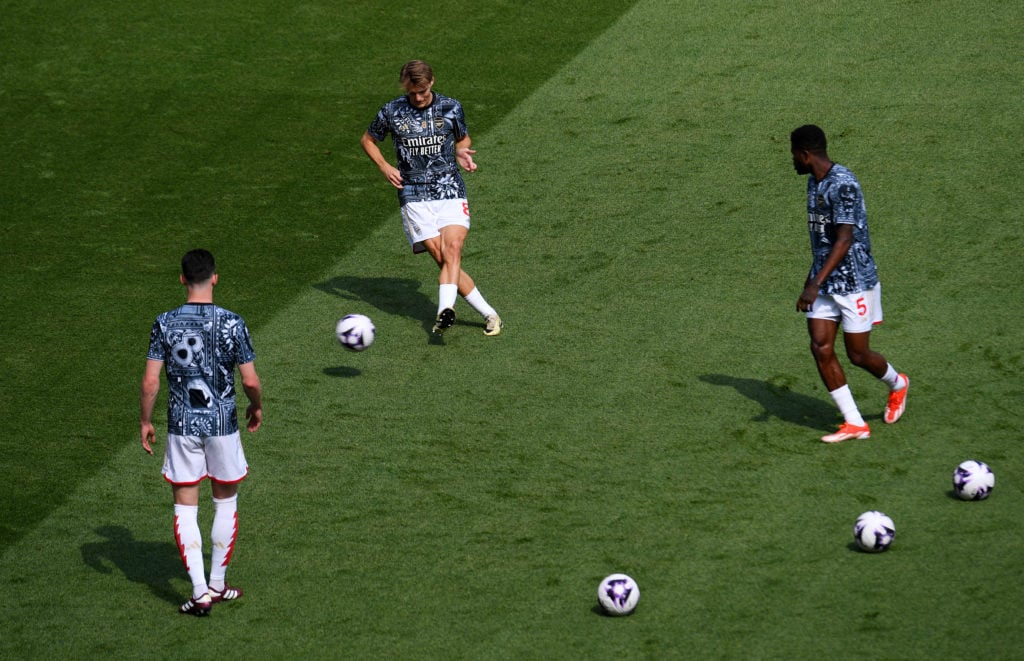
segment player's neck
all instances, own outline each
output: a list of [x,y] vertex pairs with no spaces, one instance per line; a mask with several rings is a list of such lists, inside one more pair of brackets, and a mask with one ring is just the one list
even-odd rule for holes
[[812,173],[816,181],[821,181],[826,177],[834,165],[832,161],[826,157],[825,158],[815,159],[811,164]]
[[208,287],[188,288],[187,303],[194,304],[213,304],[213,286],[206,286]]

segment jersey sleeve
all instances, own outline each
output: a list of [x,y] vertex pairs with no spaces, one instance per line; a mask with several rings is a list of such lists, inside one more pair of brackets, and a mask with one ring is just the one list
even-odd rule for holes
[[238,324],[235,329],[236,363],[238,365],[254,362],[256,356],[250,333],[244,321],[240,319]]
[[468,134],[464,111],[461,103],[455,101],[452,113],[452,121],[453,133],[455,141],[461,140],[463,138]]
[[376,116],[367,129],[367,133],[377,141],[381,141],[387,136],[390,131],[390,127],[388,107],[386,104],[378,112]]
[[857,215],[861,205],[861,190],[855,183],[847,181],[842,183],[837,187],[833,204],[833,215],[835,224],[846,224],[853,225],[857,224]]
[[147,360],[154,360],[165,361],[165,353],[163,339],[163,329],[159,317],[153,324],[151,329],[149,345],[147,356]]

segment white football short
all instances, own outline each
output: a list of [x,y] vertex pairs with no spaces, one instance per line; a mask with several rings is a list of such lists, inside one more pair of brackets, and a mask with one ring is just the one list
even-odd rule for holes
[[847,333],[856,333],[869,332],[874,325],[882,324],[883,319],[881,301],[881,287],[880,283],[870,290],[853,294],[832,296],[826,295],[819,295],[812,307],[806,314],[807,318],[826,319],[841,322],[843,331]]
[[242,446],[240,433],[236,432],[230,435],[205,437],[168,434],[163,469],[164,478],[173,485],[182,486],[197,484],[207,478],[220,483],[236,483],[241,481],[247,476],[247,465]]
[[459,225],[468,229],[470,225],[470,217],[467,200],[463,198],[452,199],[410,202],[401,207],[403,227],[414,253],[426,252],[423,241],[439,236],[441,228],[450,225]]

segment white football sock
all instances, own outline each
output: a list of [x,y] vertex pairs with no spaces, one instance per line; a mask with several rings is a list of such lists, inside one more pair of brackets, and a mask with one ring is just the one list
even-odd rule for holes
[[906,385],[905,379],[901,378],[899,374],[891,364],[887,363],[887,373],[880,379],[889,387],[890,391],[897,391],[903,389]]
[[225,583],[224,578],[233,553],[238,530],[237,515],[237,494],[231,498],[223,499],[214,498],[214,518],[211,531],[212,552],[211,556],[210,587],[219,591],[223,590]]
[[862,417],[854,400],[848,384],[829,393],[842,413],[846,422],[856,426],[863,426],[866,424]]
[[497,314],[494,308],[490,306],[476,287],[472,291],[463,298],[479,313],[485,318]]
[[439,284],[439,296],[438,313],[447,308],[454,308],[456,300],[458,296],[458,288],[457,284]]
[[174,532],[177,545],[187,572],[193,584],[193,598],[206,594],[208,587],[206,579],[202,549],[202,538],[198,523],[198,506],[191,506],[174,504]]

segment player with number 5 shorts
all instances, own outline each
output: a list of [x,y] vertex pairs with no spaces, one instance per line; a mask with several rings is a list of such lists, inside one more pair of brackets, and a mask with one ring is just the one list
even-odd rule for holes
[[800,175],[808,175],[806,205],[813,262],[795,308],[806,315],[812,350],[821,378],[845,419],[837,432],[825,435],[821,440],[830,443],[870,437],[870,429],[860,413],[835,352],[835,341],[841,325],[847,357],[853,364],[867,371],[885,383],[890,391],[882,419],[890,424],[899,420],[905,410],[909,379],[893,367],[883,355],[870,349],[871,328],[882,321],[881,291],[876,264],[872,255],[866,208],[860,184],[849,169],[829,159],[825,133],[816,125],[804,125],[792,131],[790,138],[794,169]]

